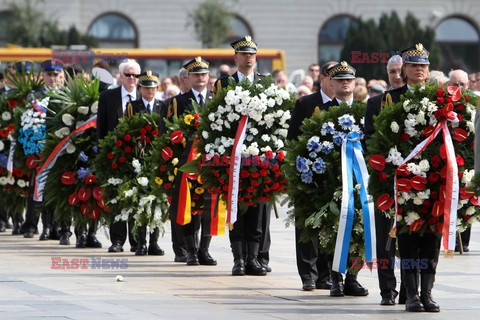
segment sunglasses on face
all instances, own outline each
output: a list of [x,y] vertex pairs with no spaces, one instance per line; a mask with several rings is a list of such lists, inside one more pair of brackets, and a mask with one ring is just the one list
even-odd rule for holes
[[462,87],[466,86],[466,83],[460,82],[456,82],[452,84],[454,85],[452,86]]
[[138,74],[128,73],[124,73],[124,76],[128,78],[130,77],[134,77],[134,79],[137,75]]

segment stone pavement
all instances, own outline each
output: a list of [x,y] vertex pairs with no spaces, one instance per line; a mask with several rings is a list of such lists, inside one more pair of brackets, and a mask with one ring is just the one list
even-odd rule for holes
[[[434,290],[435,299],[442,306],[439,314],[417,313],[405,313],[403,304],[385,308],[379,305],[380,299],[376,271],[361,270],[358,280],[369,289],[371,295],[364,297],[330,298],[326,289],[307,292],[301,291],[301,283],[296,270],[293,227],[285,228],[285,210],[281,210],[281,219],[272,219],[272,231],[271,265],[273,272],[264,277],[231,277],[232,258],[227,236],[212,239],[211,253],[219,262],[218,266],[187,266],[181,263],[174,263],[169,230],[159,244],[167,251],[164,257],[147,256],[138,257],[128,251],[129,245],[124,245],[127,252],[119,254],[106,253],[109,243],[103,230],[99,230],[99,238],[105,247],[101,249],[77,249],[72,246],[59,246],[57,241],[38,241],[38,235],[34,240],[0,233],[0,320],[29,319],[160,319],[164,320],[189,319],[224,319],[228,320],[285,319],[405,319],[477,319],[480,314],[480,288],[476,286],[480,281],[480,236],[476,225],[473,230],[469,253],[462,255],[456,254],[453,259],[441,258],[437,272],[437,280]],[[86,269],[52,269],[52,257],[60,257],[64,259],[90,259]],[[106,259],[125,259],[128,269],[93,269],[91,260]],[[123,275],[123,282],[116,282],[116,275]]]

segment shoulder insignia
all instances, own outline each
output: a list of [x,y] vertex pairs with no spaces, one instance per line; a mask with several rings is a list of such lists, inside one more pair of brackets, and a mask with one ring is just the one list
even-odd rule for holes
[[383,97],[381,103],[381,108],[385,107],[383,106],[391,107],[393,104],[392,98],[390,93],[389,92]]
[[320,107],[318,106],[316,106],[314,110],[315,117],[316,115],[317,117],[320,116],[321,110],[320,112]]
[[173,115],[176,117],[178,117],[177,110],[177,100],[178,99],[174,98],[172,103],[173,105]]

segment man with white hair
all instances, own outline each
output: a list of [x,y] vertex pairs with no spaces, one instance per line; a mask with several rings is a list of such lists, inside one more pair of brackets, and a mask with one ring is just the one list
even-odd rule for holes
[[449,76],[448,85],[451,86],[456,86],[464,90],[469,89],[469,79],[468,74],[464,71],[460,69],[455,69],[457,70],[452,70],[449,72]]
[[394,55],[388,60],[387,65],[387,73],[389,82],[391,89],[396,89],[401,87],[404,86],[404,82],[401,75],[402,64],[402,58],[398,55]]
[[[120,118],[124,115],[128,103],[139,99],[140,95],[137,89],[138,77],[141,71],[140,65],[134,60],[130,59],[119,65],[120,77],[122,85],[116,88],[107,90],[101,93],[98,103],[97,128],[97,134],[98,140],[103,139],[109,132],[114,130],[118,123]],[[110,224],[110,239],[112,243],[107,252],[123,252],[123,245],[126,241],[127,225],[126,221],[120,221]],[[130,251],[135,253],[137,244],[132,233],[133,222],[129,222],[129,240],[131,247]]]

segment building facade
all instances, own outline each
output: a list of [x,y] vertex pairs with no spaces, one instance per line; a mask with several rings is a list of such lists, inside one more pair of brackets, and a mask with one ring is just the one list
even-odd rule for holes
[[[346,31],[351,21],[360,18],[378,20],[381,14],[396,11],[401,19],[410,11],[418,18],[423,26],[431,26],[436,32],[436,40],[440,44],[445,60],[459,59],[469,71],[480,70],[479,40],[480,36],[480,4],[478,0],[404,0],[400,1],[388,0],[338,0],[334,1],[316,0],[244,0],[230,1],[224,0],[234,13],[231,30],[227,31],[230,37],[251,34],[261,48],[276,48],[285,50],[288,73],[296,69],[306,69],[309,64],[338,58]],[[42,2],[34,2],[35,6],[57,21],[60,28],[66,29],[73,25],[80,31],[91,34],[99,39],[102,47],[175,48],[198,48],[202,45],[196,38],[187,14],[204,0],[137,0],[133,1],[121,0],[104,0],[100,1],[88,0],[47,0]],[[0,20],[6,15],[10,0],[0,0]]]

